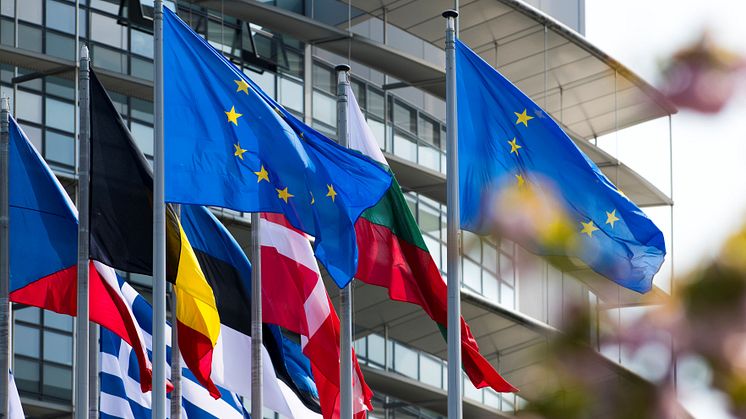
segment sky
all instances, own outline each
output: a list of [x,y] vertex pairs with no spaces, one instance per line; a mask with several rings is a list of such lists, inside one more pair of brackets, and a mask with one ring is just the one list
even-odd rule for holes
[[[683,110],[673,117],[673,195],[674,203],[673,244],[670,240],[670,210],[665,208],[645,210],[667,235],[669,250],[673,245],[674,271],[679,277],[716,253],[725,239],[737,229],[746,225],[746,92],[743,88],[739,95],[717,116],[705,115]],[[622,2],[605,0],[586,0],[586,38],[651,83],[657,85],[662,62],[677,50],[697,40],[706,27],[720,45],[746,55],[746,0],[627,0]],[[668,121],[664,119],[644,124],[609,137],[599,144],[650,180],[663,191],[669,192]],[[722,402],[717,394],[694,389],[682,395],[682,403],[695,417],[712,419],[729,418],[722,408]]]

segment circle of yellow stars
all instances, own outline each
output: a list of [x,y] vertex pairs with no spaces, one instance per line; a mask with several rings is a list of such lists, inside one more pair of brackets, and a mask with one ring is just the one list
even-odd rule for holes
[[[593,220],[589,219],[587,222],[580,221],[581,227],[580,234],[584,234],[591,238],[593,237],[593,233],[601,229],[595,225]],[[523,124],[527,129],[529,121],[536,117],[528,115],[526,108],[521,112],[513,112],[516,117],[515,125]],[[606,211],[606,220],[604,225],[609,225],[611,229],[614,229],[616,222],[620,221],[620,219],[616,213],[616,209],[612,209],[611,211]],[[517,137],[515,137],[511,140],[506,141],[510,147],[509,154],[519,154],[519,149],[524,148],[518,142]],[[525,187],[527,182],[526,178],[520,173],[514,175],[516,179],[516,183],[519,188]],[[619,194],[626,197],[621,190],[617,189],[616,190]]]
[[[239,118],[244,115],[237,112],[233,104],[230,110],[224,112],[228,122],[238,126]],[[286,204],[289,203],[289,199],[296,196],[290,192],[288,187],[283,188],[275,188],[278,199],[283,200]],[[257,183],[264,181],[271,183],[269,177],[269,173],[264,165],[260,165],[260,169],[252,172],[257,176]],[[244,79],[234,80],[236,87],[236,93],[242,92],[248,96],[250,86]],[[332,184],[327,184],[327,191],[325,197],[330,198],[332,202],[335,202],[338,193]],[[249,150],[241,148],[240,142],[234,145],[234,151],[233,155],[239,159],[244,160],[243,154]],[[312,192],[309,192],[311,196],[310,205],[315,204],[315,198]],[[275,106],[274,110],[282,119],[283,113]],[[302,132],[299,136],[303,137]]]

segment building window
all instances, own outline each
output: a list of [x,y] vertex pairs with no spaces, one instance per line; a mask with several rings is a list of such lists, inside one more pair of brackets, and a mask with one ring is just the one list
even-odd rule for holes
[[37,308],[18,305],[14,306],[15,324],[13,331],[14,363],[14,372],[18,388],[23,396],[49,400],[70,402],[72,394],[73,334],[73,322],[72,317]]

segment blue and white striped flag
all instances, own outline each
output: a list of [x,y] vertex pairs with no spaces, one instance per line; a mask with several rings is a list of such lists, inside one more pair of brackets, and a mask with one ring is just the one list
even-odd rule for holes
[[[100,407],[100,415],[101,419],[117,418],[128,419],[151,418],[151,393],[142,393],[139,384],[140,374],[134,351],[128,344],[112,332],[102,328],[100,344],[100,376],[101,380]],[[183,368],[181,381],[182,397],[182,418],[197,419],[243,419],[249,417],[237,396],[220,387],[222,398],[216,400],[212,398],[207,390],[200,385],[188,369]],[[130,286],[120,280],[120,285],[123,293],[130,304],[144,336],[149,356],[152,349],[152,306]],[[170,362],[170,326],[166,332],[168,348],[166,361]]]

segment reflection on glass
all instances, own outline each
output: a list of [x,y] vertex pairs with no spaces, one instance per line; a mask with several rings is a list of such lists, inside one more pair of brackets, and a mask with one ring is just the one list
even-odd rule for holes
[[72,336],[57,333],[49,331],[44,331],[44,360],[50,361],[66,365],[72,365],[72,349],[73,343]]
[[75,9],[73,5],[61,3],[56,1],[47,1],[46,8],[46,26],[50,28],[71,34],[75,34]]
[[70,166],[74,165],[75,152],[74,151],[74,140],[72,136],[65,135],[50,131],[46,132],[45,152],[44,157],[51,162],[61,163]]
[[58,35],[47,31],[46,36],[46,45],[45,49],[48,55],[64,59],[74,60],[76,56],[75,51],[75,43],[74,38],[62,35]]
[[16,384],[19,391],[23,391],[30,392],[35,394],[39,392],[39,377],[40,367],[39,362],[16,357],[14,361],[14,369],[13,371]]
[[401,157],[405,158],[411,161],[416,162],[417,152],[417,148],[416,144],[412,140],[397,133],[395,133],[394,138],[394,154]]
[[418,355],[415,351],[395,342],[394,347],[394,370],[413,379],[418,379]]
[[52,397],[65,400],[71,399],[72,379],[72,372],[70,368],[60,367],[46,364],[43,370],[43,393]]
[[315,90],[312,95],[313,100],[312,113],[313,118],[330,126],[336,126],[336,99],[328,96]]
[[285,77],[280,77],[280,83],[279,87],[280,95],[280,103],[287,108],[302,113],[303,111],[303,85],[300,83]]
[[39,329],[29,327],[18,323],[13,330],[13,336],[14,352],[17,354],[37,358],[40,353],[40,333]]
[[18,25],[18,48],[36,52],[42,52],[42,34],[41,30],[22,23]]
[[119,24],[116,19],[96,13],[92,13],[90,18],[91,30],[91,39],[99,43],[103,43],[117,48],[126,50],[128,48],[127,35],[127,28]]
[[74,122],[75,108],[73,104],[49,98],[46,98],[46,125],[49,127],[69,132],[74,132]]

